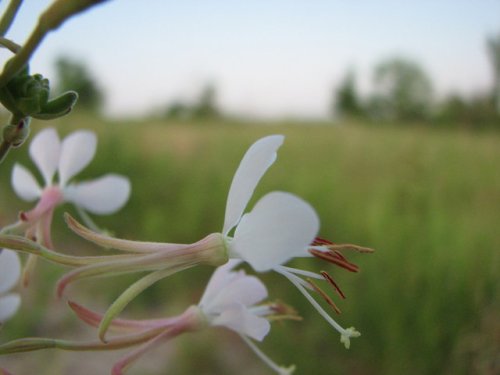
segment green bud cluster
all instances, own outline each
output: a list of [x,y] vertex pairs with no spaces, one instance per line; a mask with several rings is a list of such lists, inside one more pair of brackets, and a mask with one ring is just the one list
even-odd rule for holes
[[72,109],[78,98],[77,92],[69,91],[53,99],[49,100],[50,88],[49,81],[40,74],[30,75],[28,67],[25,67],[7,83],[4,87],[0,88],[0,101],[15,117],[31,117],[44,120],[54,119],[68,114]]

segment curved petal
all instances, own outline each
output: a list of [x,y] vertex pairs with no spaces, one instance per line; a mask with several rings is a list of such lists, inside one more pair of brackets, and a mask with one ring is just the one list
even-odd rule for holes
[[276,151],[282,144],[284,140],[284,136],[280,135],[271,135],[263,138],[255,142],[248,150],[245,154],[233,178],[229,192],[226,207],[225,216],[225,220],[222,233],[226,235],[239,221],[247,204],[251,197],[255,188],[262,177],[267,170],[274,162],[277,156]]
[[306,202],[294,195],[283,192],[271,192],[259,200],[252,211],[244,216],[236,229],[234,239],[230,244],[231,251],[249,263],[256,271],[261,272],[269,270],[286,262],[293,257],[306,256],[307,247],[314,239],[319,229],[319,219],[313,208]]
[[19,279],[21,274],[21,265],[20,260],[18,255],[16,251],[5,249],[1,249],[0,254],[0,295],[8,291],[15,286]]
[[95,154],[97,142],[97,138],[94,132],[85,130],[81,130],[72,133],[65,138],[62,142],[58,168],[59,172],[59,183],[61,187],[65,186],[68,181],[90,163]]
[[224,311],[223,313],[212,320],[212,325],[224,326],[232,330],[250,337],[261,342],[270,330],[270,324],[267,319],[255,315],[242,305],[234,305],[233,307]]
[[0,297],[0,323],[8,319],[14,315],[18,309],[21,303],[21,299],[19,294],[10,294],[5,296]]
[[64,196],[65,200],[69,201],[95,214],[110,214],[120,209],[127,201],[129,197],[131,188],[128,178],[118,175],[112,174],[108,174],[92,181],[84,182],[67,186],[64,190]]
[[40,171],[44,179],[46,187],[47,186],[51,185],[56,170],[58,166],[61,146],[57,131],[53,128],[46,128],[38,133],[33,139],[30,145],[29,152],[32,159]]
[[256,276],[248,276],[243,273],[242,275],[227,285],[220,289],[218,293],[207,304],[204,309],[208,314],[220,313],[226,310],[235,304],[239,304],[250,307],[266,298],[268,294],[265,286]]
[[12,173],[11,180],[12,186],[16,194],[22,199],[26,201],[32,201],[40,197],[42,193],[42,190],[35,178],[31,173],[31,172],[21,165],[16,163],[13,168]]
[[213,300],[220,291],[224,287],[237,278],[244,277],[244,271],[231,271],[240,261],[236,259],[231,259],[223,265],[218,267],[213,273],[211,277],[208,282],[204,292],[198,305],[201,307],[208,306],[211,300]]

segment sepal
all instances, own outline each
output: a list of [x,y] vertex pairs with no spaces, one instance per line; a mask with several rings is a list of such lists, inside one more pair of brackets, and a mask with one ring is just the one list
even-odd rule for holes
[[78,99],[78,94],[74,91],[68,91],[57,97],[49,101],[42,107],[40,112],[32,115],[35,118],[43,120],[48,120],[58,118],[70,113],[76,103]]

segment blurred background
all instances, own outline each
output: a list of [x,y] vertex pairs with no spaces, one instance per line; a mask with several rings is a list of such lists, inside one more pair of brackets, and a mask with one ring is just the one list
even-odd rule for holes
[[[54,91],[77,90],[81,98],[72,114],[55,122],[32,122],[32,135],[45,126],[55,126],[62,135],[83,127],[99,134],[97,157],[77,178],[88,179],[110,172],[126,174],[132,181],[132,198],[119,214],[95,218],[96,223],[123,238],[170,242],[194,242],[209,233],[221,230],[227,193],[234,172],[247,147],[261,136],[280,132],[287,137],[276,162],[261,182],[249,207],[270,190],[285,190],[300,195],[315,207],[321,219],[320,237],[376,248],[374,255],[351,255],[362,271],[357,275],[330,268],[348,298],[337,302],[343,313],[337,318],[345,327],[354,326],[363,334],[345,351],[337,334],[313,309],[290,283],[278,275],[262,275],[271,297],[294,305],[304,320],[275,325],[261,347],[280,364],[297,364],[297,374],[496,374],[500,372],[499,228],[500,218],[500,2],[449,1],[404,3],[393,1],[343,3],[339,1],[206,1],[114,0],[70,20],[48,36],[32,60],[31,71],[49,77]],[[214,329],[197,335],[186,335],[149,353],[129,370],[129,374],[266,374],[270,372],[233,333]],[[94,331],[81,324],[54,294],[54,284],[65,269],[41,261],[32,286],[22,290],[23,304],[20,313],[1,330],[1,342],[25,336],[47,336],[74,339],[94,338]],[[198,300],[212,271],[209,267],[200,267],[169,278],[148,289],[125,310],[123,317],[150,318],[177,314]],[[76,353],[49,351],[0,357],[0,364],[16,374],[105,374],[123,353]],[[139,274],[77,283],[68,292],[72,299],[102,312]],[[0,168],[0,227],[14,222],[18,211],[31,208],[14,195],[9,180],[15,161],[35,171],[26,146],[11,152]],[[86,255],[103,253],[101,249],[79,240],[63,225],[62,213],[73,209],[67,206],[58,209],[54,221],[55,247],[62,252]],[[48,1],[26,0],[8,37],[22,45]],[[291,264],[315,271],[326,265],[305,259]],[[4,61],[10,56],[1,50]]]

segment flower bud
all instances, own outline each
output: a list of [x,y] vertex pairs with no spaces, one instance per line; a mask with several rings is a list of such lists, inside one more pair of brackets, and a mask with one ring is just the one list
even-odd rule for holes
[[7,143],[13,147],[18,147],[22,145],[29,135],[30,129],[29,125],[30,121],[29,117],[25,117],[20,120],[17,124],[10,124],[5,126],[3,130],[3,141]]
[[50,88],[49,80],[45,78],[40,74],[30,75],[28,67],[26,67],[10,80],[4,87],[0,88],[0,102],[12,113],[20,117],[32,117],[45,120],[58,118],[70,112],[78,98],[77,92],[69,91],[52,100],[49,100]]
[[25,116],[31,116],[40,112],[43,106],[47,103],[50,89],[49,85],[49,81],[39,74],[31,76],[24,70],[24,74],[20,74],[15,77],[8,83],[6,87],[13,101],[11,105],[15,106],[15,112],[23,114]]

